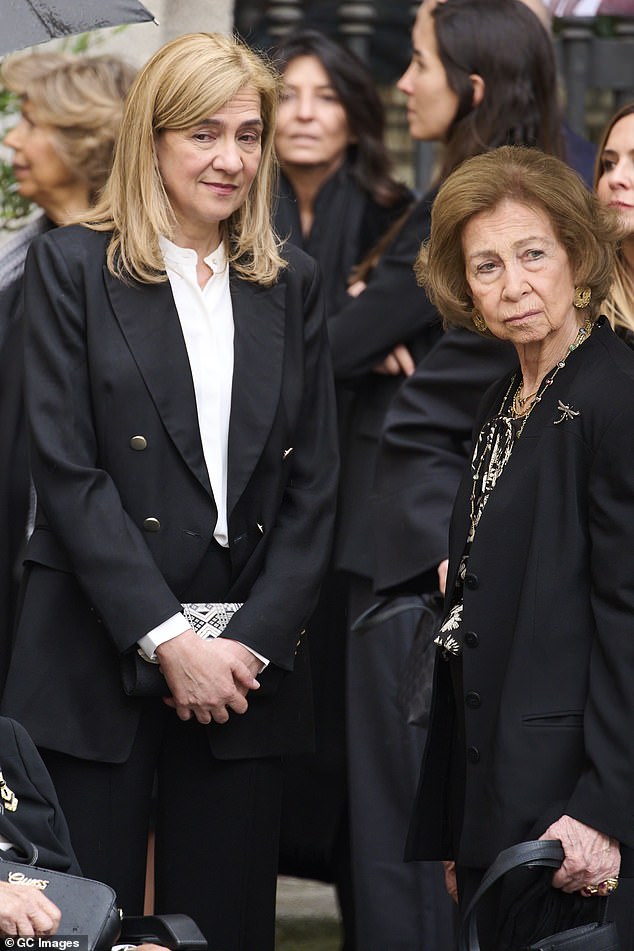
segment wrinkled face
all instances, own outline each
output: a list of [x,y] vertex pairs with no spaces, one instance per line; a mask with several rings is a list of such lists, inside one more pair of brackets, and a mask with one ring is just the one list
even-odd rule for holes
[[21,120],[5,137],[4,144],[14,150],[13,161],[13,170],[19,193],[22,197],[36,203],[45,209],[57,203],[59,194],[75,183],[76,179],[60,156],[55,144],[55,129],[52,125],[39,121],[36,110],[26,100],[22,107]]
[[578,329],[578,320],[572,302],[574,291],[574,279],[566,251],[559,241],[548,217],[542,210],[512,201],[504,201],[493,210],[480,213],[469,219],[462,232],[462,247],[465,264],[466,278],[474,305],[482,314],[490,331],[498,338],[508,340],[517,346],[546,341],[564,351],[574,338]]
[[445,139],[457,113],[459,102],[457,94],[450,88],[446,72],[439,56],[433,19],[431,15],[432,4],[425,2],[419,7],[412,33],[412,56],[410,64],[398,83],[398,87],[407,97],[407,112],[410,134],[414,139],[428,141],[441,141]]
[[289,62],[284,72],[284,84],[276,128],[276,147],[282,167],[286,169],[290,166],[310,166],[322,169],[325,175],[332,173],[343,163],[351,139],[346,112],[321,62],[315,56],[298,56]]
[[206,118],[191,128],[184,130],[164,130],[157,134],[155,145],[159,170],[168,197],[181,231],[193,237],[213,238],[219,234],[218,224],[226,219],[244,203],[260,163],[263,126],[259,95],[249,87],[245,87],[216,113]]
[[601,175],[597,184],[597,194],[602,204],[614,208],[630,235],[634,234],[634,114],[630,114],[617,121],[610,132],[600,159],[601,165]]

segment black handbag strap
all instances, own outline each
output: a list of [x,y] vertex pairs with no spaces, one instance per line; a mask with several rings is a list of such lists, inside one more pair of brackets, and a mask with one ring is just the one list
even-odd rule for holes
[[472,898],[464,914],[460,947],[460,951],[481,951],[477,931],[477,907],[480,900],[492,885],[509,872],[520,867],[549,867],[557,870],[561,865],[565,855],[561,842],[557,840],[540,840],[520,843],[501,852],[487,870],[478,888]]
[[[3,810],[0,814],[0,836],[8,842],[19,852],[24,856],[23,864],[33,867],[37,862],[39,853],[37,848],[19,829],[16,824],[7,818]],[[5,860],[4,850],[0,849],[0,862]]]
[[357,617],[351,625],[350,630],[354,633],[362,633],[391,619],[405,612],[411,611],[428,612],[432,614],[439,609],[444,600],[440,593],[436,592],[419,595],[402,595],[395,598],[389,598],[376,602]]

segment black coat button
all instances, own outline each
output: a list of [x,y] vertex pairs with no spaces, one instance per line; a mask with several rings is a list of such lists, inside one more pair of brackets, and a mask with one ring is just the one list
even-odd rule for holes
[[477,633],[473,631],[467,631],[465,634],[464,641],[465,645],[470,648],[476,648],[479,644],[479,637]]
[[469,747],[466,752],[467,752],[467,758],[470,763],[475,764],[480,761],[480,754],[479,750],[475,747]]
[[472,573],[467,573],[464,580],[464,585],[471,590],[475,590],[479,587],[478,576]]
[[159,532],[161,527],[160,522],[157,518],[149,517],[143,520],[143,527],[145,531],[150,532]]
[[479,693],[475,691],[468,691],[465,696],[465,702],[467,706],[474,709],[479,708],[482,704],[481,697]]

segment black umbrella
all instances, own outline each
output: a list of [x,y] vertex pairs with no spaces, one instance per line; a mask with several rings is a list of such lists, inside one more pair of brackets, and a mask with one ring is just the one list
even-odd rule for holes
[[57,38],[126,23],[150,21],[155,17],[137,0],[2,0],[2,17],[0,25],[0,56],[10,52]]

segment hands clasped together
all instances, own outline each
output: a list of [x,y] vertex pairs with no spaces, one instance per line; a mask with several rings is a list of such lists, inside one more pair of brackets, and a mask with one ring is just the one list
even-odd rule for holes
[[175,710],[180,719],[188,720],[194,717],[203,725],[214,721],[220,724],[228,722],[230,712],[242,714],[248,710],[247,693],[259,689],[259,683],[255,676],[262,667],[262,662],[238,641],[220,637],[203,640],[190,630],[158,646],[156,651],[162,671],[171,690],[171,697],[164,698],[164,702]]

